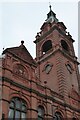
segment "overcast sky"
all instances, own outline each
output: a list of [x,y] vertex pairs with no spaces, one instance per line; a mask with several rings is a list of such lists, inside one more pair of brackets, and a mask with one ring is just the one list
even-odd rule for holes
[[[42,1],[34,2],[28,2],[24,0],[22,1],[24,2],[19,2],[16,0],[18,2],[9,2],[9,0],[6,3],[6,0],[3,1],[5,2],[1,2],[0,5],[0,55],[2,52],[4,47],[4,49],[5,49],[9,47],[15,47],[20,45],[21,40],[24,40],[24,43],[27,48],[33,57],[35,58],[35,52],[36,54],[35,45],[33,42],[35,39],[36,34],[40,31],[40,28],[45,21],[47,17],[47,13],[49,12],[49,1],[50,0],[41,2]],[[63,1],[54,0],[54,2],[51,1],[52,9],[56,14],[56,16],[59,20],[60,22],[64,22],[67,28],[67,31],[70,32],[70,33],[75,41],[74,45],[77,57],[78,55],[78,2],[77,0],[69,1],[71,0],[67,1],[65,0],[65,2]]]

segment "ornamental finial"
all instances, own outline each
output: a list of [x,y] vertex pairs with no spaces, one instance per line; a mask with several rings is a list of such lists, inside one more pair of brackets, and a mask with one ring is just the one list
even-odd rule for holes
[[21,45],[25,44],[24,43],[24,40],[21,40]]
[[50,1],[49,3],[50,10],[51,12],[51,6],[52,8]]

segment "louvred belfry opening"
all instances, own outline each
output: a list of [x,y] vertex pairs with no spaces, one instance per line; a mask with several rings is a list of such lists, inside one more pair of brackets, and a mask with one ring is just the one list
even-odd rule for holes
[[46,54],[46,52],[48,52],[51,48],[52,50],[52,44],[51,40],[49,40],[45,42],[42,47],[42,54]]
[[61,40],[61,44],[63,49],[69,52],[69,48],[67,43],[63,40]]

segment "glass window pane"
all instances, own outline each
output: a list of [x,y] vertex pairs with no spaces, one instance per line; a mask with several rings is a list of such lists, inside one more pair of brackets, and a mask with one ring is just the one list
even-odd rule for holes
[[38,108],[38,115],[41,116],[42,114],[42,112],[40,108]]
[[26,118],[26,113],[21,113],[21,118]]
[[15,118],[20,118],[20,112],[19,111],[15,111]]
[[38,116],[39,116],[43,117],[44,113],[44,112],[43,108],[38,107]]
[[44,119],[38,116],[38,120],[42,120]]
[[60,113],[55,113],[54,120],[62,120],[62,118]]
[[20,109],[21,108],[21,104],[20,100],[16,99],[16,104],[15,102],[16,108]]
[[11,109],[10,108],[8,118],[13,118],[14,116],[14,111],[15,110]]
[[55,114],[54,119],[54,120],[58,120],[58,118]]
[[14,107],[14,102],[11,102],[10,105],[10,107]]
[[26,111],[26,106],[24,104],[22,107],[22,111]]

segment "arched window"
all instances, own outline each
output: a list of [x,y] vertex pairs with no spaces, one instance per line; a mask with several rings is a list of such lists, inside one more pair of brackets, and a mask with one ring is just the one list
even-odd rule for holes
[[44,54],[52,48],[52,44],[51,40],[49,40],[45,42],[42,47],[42,53]]
[[67,43],[63,40],[61,40],[61,44],[63,49],[69,52],[69,48]]
[[44,107],[42,106],[38,106],[38,120],[43,120],[44,118]]
[[63,120],[62,117],[61,113],[60,112],[56,112],[53,118],[55,119],[53,120]]
[[21,120],[24,118],[26,118],[26,114],[27,110],[26,103],[21,99],[17,98],[13,98],[10,103],[9,110],[8,118],[11,120],[16,120],[17,118]]

